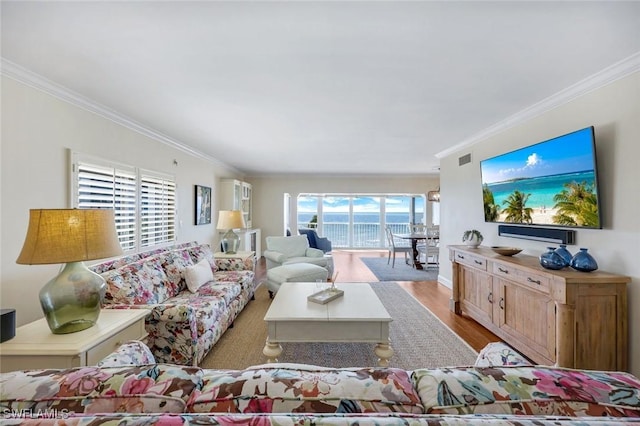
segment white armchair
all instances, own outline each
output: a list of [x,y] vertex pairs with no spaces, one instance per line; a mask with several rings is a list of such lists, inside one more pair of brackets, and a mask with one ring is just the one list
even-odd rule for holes
[[330,270],[331,266],[331,260],[329,256],[325,256],[324,251],[309,247],[309,242],[306,235],[299,235],[295,236],[266,236],[266,250],[262,253],[266,259],[266,263],[267,269],[288,264],[297,263],[308,263],[318,265]]

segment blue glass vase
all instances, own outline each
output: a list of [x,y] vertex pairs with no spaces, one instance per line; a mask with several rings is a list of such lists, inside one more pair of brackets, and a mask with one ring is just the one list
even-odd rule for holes
[[573,256],[570,263],[571,268],[583,272],[589,272],[597,270],[598,266],[596,260],[587,252],[588,248],[580,248],[580,251]]
[[566,266],[563,258],[559,254],[555,252],[555,247],[547,247],[548,251],[540,255],[539,259],[541,266],[547,269],[558,270],[563,268]]
[[566,249],[566,245],[565,244],[561,244],[560,243],[559,248],[555,249],[555,252],[561,256],[565,263],[565,267],[570,265],[571,260],[574,256]]

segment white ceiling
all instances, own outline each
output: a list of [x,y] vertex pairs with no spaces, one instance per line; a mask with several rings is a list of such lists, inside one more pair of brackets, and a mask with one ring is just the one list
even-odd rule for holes
[[292,173],[334,174],[434,174],[438,168],[436,154],[462,144],[509,117],[640,51],[640,2],[593,1],[589,2],[377,1],[276,2],[150,1],[73,2],[1,1],[2,57],[73,91],[207,157],[218,159],[249,175]]

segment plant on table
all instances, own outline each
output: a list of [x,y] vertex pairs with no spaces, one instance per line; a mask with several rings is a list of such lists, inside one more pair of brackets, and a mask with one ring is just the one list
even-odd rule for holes
[[479,246],[483,240],[483,236],[481,232],[477,230],[473,229],[471,230],[467,230],[463,233],[462,240],[466,245],[474,248]]

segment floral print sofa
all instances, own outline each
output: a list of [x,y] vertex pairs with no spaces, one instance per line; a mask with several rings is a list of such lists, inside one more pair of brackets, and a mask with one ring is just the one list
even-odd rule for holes
[[131,342],[118,352],[102,361],[99,366],[57,370],[18,371],[0,374],[0,406],[3,424],[126,425],[180,425],[199,424],[222,425],[461,425],[614,425],[640,423],[640,380],[629,373],[575,370],[529,365],[486,365],[487,358],[478,366],[419,369],[412,371],[384,367],[339,369],[297,364],[267,364],[240,370],[209,370],[171,364],[155,364],[151,353],[139,342]]
[[[107,285],[103,308],[122,309],[149,309],[149,314],[145,320],[149,347],[158,362],[197,366],[253,296],[255,291],[253,259],[215,259],[210,245],[191,242],[156,250],[129,255],[91,266],[93,271],[103,276]],[[185,270],[205,259],[211,268],[213,279],[192,292],[187,287],[185,280]]]

